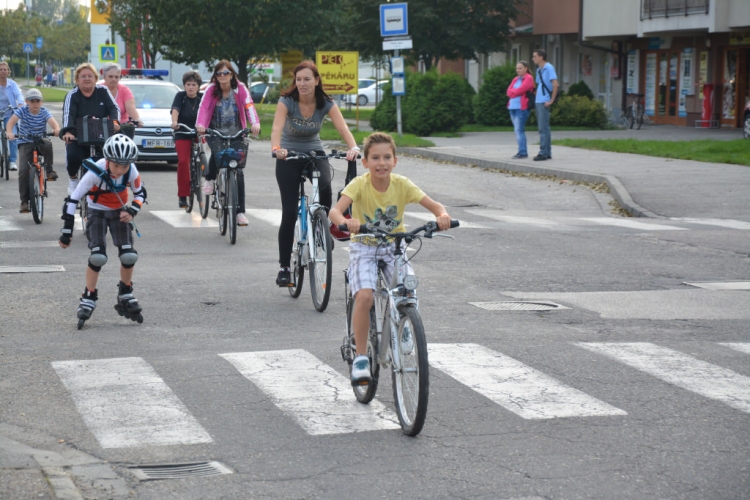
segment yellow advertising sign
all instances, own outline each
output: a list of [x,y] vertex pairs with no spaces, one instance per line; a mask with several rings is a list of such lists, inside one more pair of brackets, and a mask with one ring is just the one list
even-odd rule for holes
[[90,8],[91,24],[109,24],[108,18],[109,16],[109,3],[105,0],[91,0],[90,4]]
[[293,71],[296,66],[303,60],[303,55],[302,51],[296,50],[289,50],[291,51],[282,52],[281,56],[282,70],[281,77],[283,81],[286,78],[292,78]]
[[316,53],[316,62],[323,84],[323,90],[330,94],[356,94],[358,90],[358,52],[338,52],[320,51]]

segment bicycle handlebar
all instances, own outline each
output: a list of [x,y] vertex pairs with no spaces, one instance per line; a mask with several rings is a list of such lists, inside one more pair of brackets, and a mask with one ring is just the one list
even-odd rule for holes
[[[334,149],[330,154],[319,155],[317,151],[311,151],[307,153],[301,152],[297,152],[292,150],[288,150],[288,155],[284,160],[308,159],[331,158],[342,159],[346,159],[346,152],[339,151]],[[276,158],[276,150],[271,153],[272,158]],[[361,156],[359,153],[356,158],[360,160]]]
[[[369,225],[364,225],[360,226],[359,234],[368,234],[377,237],[402,238],[408,238],[416,236],[420,232],[424,231],[427,238],[431,238],[434,232],[438,231],[439,229],[435,221],[431,221],[411,231],[398,233],[390,232],[378,227]],[[459,220],[451,219],[450,228],[455,228],[460,226]],[[348,226],[345,224],[340,224],[337,228],[341,231],[348,231]]]
[[[190,128],[190,127],[184,124],[180,123],[178,123],[178,129],[182,128],[183,129],[189,134],[193,136],[197,136],[197,132],[194,128]],[[174,129],[173,128],[172,132],[173,137],[179,131]]]
[[250,133],[248,129],[243,129],[233,135],[229,136],[225,135],[218,131],[210,128],[206,128],[206,134],[204,135],[209,135],[224,140],[232,140],[247,137]]
[[39,140],[48,137],[53,137],[56,135],[52,132],[43,132],[45,133],[38,134],[16,135],[16,139],[22,139]]

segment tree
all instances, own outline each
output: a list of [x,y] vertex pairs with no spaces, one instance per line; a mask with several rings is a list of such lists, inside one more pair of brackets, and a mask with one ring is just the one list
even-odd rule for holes
[[[159,52],[160,45],[159,37],[154,29],[153,14],[156,2],[148,0],[113,0],[109,2],[110,11],[109,20],[111,28],[121,37],[129,48],[131,54],[140,52],[147,68],[154,68]],[[108,4],[104,3],[96,7],[106,8]]]
[[[402,51],[411,61],[422,60],[428,70],[442,58],[450,60],[462,59],[476,59],[478,54],[494,52],[504,48],[510,31],[509,21],[517,15],[517,7],[522,0],[409,0],[408,5],[408,23],[409,33],[413,41],[413,49]],[[382,54],[382,39],[380,35],[379,6],[383,0],[347,0],[344,25],[348,26],[348,35],[344,35],[348,48],[366,56]]]
[[44,31],[44,44],[43,55],[45,59],[53,61],[58,65],[74,65],[87,60],[90,49],[90,27],[85,16],[86,12],[76,8],[67,10],[65,16],[60,22],[51,24]]

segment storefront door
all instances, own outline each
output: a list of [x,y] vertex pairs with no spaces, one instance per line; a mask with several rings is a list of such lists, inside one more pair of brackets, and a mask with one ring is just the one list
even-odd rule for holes
[[680,52],[676,51],[658,51],[657,56],[658,62],[656,72],[657,83],[655,100],[656,106],[654,120],[657,123],[661,123],[679,125],[685,125],[685,120],[679,116],[680,82]]
[[741,127],[744,108],[750,97],[750,53],[750,49],[727,49],[724,56],[723,87],[721,103],[721,124],[733,127]]

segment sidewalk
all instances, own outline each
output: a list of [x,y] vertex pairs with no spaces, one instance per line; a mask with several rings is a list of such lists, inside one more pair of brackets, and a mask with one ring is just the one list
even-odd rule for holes
[[[527,132],[529,159],[511,160],[517,151],[515,136],[512,132],[477,132],[463,134],[460,138],[428,137],[436,146],[427,148],[399,148],[399,153],[488,168],[555,176],[566,179],[593,182],[606,182],[610,188],[610,193],[632,216],[663,218],[731,219],[750,222],[750,167],[716,163],[710,163],[588,150],[552,145],[553,160],[536,162],[531,158],[538,153],[539,136],[537,132]],[[664,126],[653,126],[639,131],[631,130],[557,132],[552,129],[552,140],[566,137],[593,138],[624,138],[670,140],[688,140],[705,139],[728,140],[743,138],[741,129],[711,130]]]

